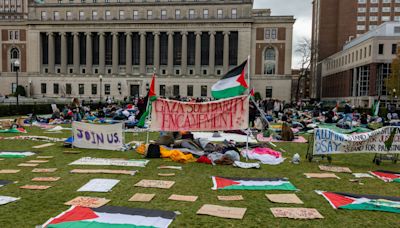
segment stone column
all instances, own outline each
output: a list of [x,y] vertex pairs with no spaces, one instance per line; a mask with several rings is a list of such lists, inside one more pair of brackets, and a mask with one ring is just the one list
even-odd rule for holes
[[126,37],[126,74],[131,74],[132,72],[132,34],[131,32],[127,32],[125,33]]
[[61,73],[66,74],[67,72],[67,43],[66,34],[67,33],[63,32],[61,34],[60,32],[61,38]]
[[100,32],[99,35],[99,72],[100,74],[104,74],[105,72],[105,34],[104,32]]
[[140,74],[146,74],[146,32],[141,32],[139,33],[140,35]]
[[223,69],[225,75],[228,71],[229,67],[229,36],[230,32],[229,31],[225,31],[224,34],[224,43],[223,60]]
[[119,67],[118,56],[119,51],[118,48],[118,44],[119,38],[118,40],[119,35],[118,32],[113,32],[112,35],[113,35],[112,48],[112,73],[114,74],[118,74],[119,72]]
[[187,38],[188,32],[184,31],[186,32],[181,32],[182,38],[182,52],[181,69],[182,75],[186,75],[187,73]]
[[154,38],[154,63],[155,73],[157,74],[159,73],[160,63],[160,41],[159,37],[160,33],[158,32],[153,32]]
[[79,74],[80,60],[79,36],[79,33],[77,32],[75,33],[73,33],[73,60],[74,72],[75,74]]
[[195,50],[195,73],[196,75],[200,75],[201,67],[201,34],[203,33],[199,32],[195,32],[196,37]]
[[86,37],[86,73],[88,74],[92,74],[92,67],[93,63],[92,52],[92,34],[91,32],[87,32],[85,33]]
[[215,36],[216,32],[214,31],[209,31],[210,39],[209,46],[210,44],[209,51],[209,74],[214,75],[215,73]]
[[48,72],[51,73],[55,73],[55,46],[54,35],[51,31],[50,33],[47,33],[48,39]]
[[167,71],[169,75],[173,75],[173,37],[174,33],[172,32],[168,32],[168,62]]

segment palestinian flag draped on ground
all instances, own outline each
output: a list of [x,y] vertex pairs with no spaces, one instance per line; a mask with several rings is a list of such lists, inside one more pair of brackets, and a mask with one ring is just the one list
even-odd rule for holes
[[151,106],[152,108],[151,102],[157,99],[155,91],[155,74],[153,74],[153,75],[149,91],[147,96],[148,98],[147,103],[146,110],[142,115],[138,123],[139,128],[140,127],[144,127],[146,120],[146,119],[151,112]]
[[324,197],[330,203],[333,208],[338,209],[359,210],[382,211],[396,213],[400,213],[400,197],[393,197],[373,195],[363,195],[347,193],[330,192],[322,191],[315,191]]
[[4,152],[0,152],[0,158],[23,158],[34,155],[36,154],[32,152],[12,152],[6,151]]
[[284,190],[293,191],[297,190],[295,186],[289,182],[287,178],[239,178],[221,177],[213,176],[212,179],[214,185],[212,189],[215,190]]
[[386,182],[395,182],[400,183],[400,172],[385,171],[381,170],[376,170],[378,171],[373,171],[369,173],[380,179]]
[[27,133],[27,131],[23,128],[12,128],[10,129],[0,130],[0,133]]
[[108,206],[104,206],[97,208],[89,208],[73,206],[70,209],[62,213],[56,217],[49,220],[42,227],[53,228],[107,228],[135,228],[139,227],[143,228],[152,227],[150,228],[158,227],[162,228],[167,227],[171,224],[176,215],[175,212],[169,211],[143,209]]
[[245,79],[246,69],[247,64],[248,60],[247,60],[242,63],[242,64],[231,70],[226,74],[222,77],[222,79],[212,86],[211,91],[212,96],[217,99],[221,99],[226,98],[233,97],[241,95],[248,89],[248,85]]

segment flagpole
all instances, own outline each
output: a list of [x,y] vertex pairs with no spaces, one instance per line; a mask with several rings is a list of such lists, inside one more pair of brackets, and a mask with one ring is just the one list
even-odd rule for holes
[[[150,130],[148,125],[146,136],[146,144],[149,144],[149,132]],[[149,110],[150,96],[148,95],[147,103],[146,107],[146,111]],[[153,71],[153,75],[152,79],[153,77],[155,78],[156,73],[156,69],[154,66]],[[145,123],[150,119],[151,121],[151,114],[147,116],[145,122]],[[149,88],[149,92],[150,90],[152,88]]]
[[[248,88],[249,86],[248,90],[249,95],[250,97],[250,55],[248,55],[247,62],[247,67],[248,83]],[[246,154],[247,155],[249,148],[249,135],[251,132],[250,126],[249,125],[246,133],[247,138],[246,136],[246,152],[247,150]],[[248,159],[248,158],[246,155],[246,162]]]

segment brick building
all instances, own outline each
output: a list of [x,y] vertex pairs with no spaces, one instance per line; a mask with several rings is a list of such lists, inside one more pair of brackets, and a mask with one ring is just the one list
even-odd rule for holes
[[[270,9],[253,9],[253,0],[82,0],[49,0],[39,1],[17,0],[0,0],[9,9],[18,9],[11,12],[0,11],[1,48],[0,93],[9,95],[15,86],[15,71],[20,70],[20,84],[26,88],[28,94],[33,97],[77,97],[96,100],[101,96],[110,96],[120,99],[129,96],[145,96],[154,69],[158,76],[156,91],[160,96],[187,96],[191,97],[210,96],[211,86],[226,72],[251,56],[250,68],[252,85],[263,97],[271,95],[277,99],[290,101],[291,81],[292,38],[294,20],[293,16],[271,16]],[[13,67],[14,60],[19,60],[21,66],[17,69]]]

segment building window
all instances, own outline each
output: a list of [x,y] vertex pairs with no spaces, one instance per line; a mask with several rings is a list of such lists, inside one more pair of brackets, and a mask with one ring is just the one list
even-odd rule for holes
[[389,13],[391,12],[391,7],[382,7],[382,12]]
[[105,84],[104,87],[104,94],[106,95],[110,95],[111,93],[111,88],[110,84]]
[[59,94],[59,84],[58,83],[54,83],[53,86],[53,94]]
[[147,13],[147,19],[149,20],[153,19],[153,11],[152,10],[148,10]]
[[105,13],[105,19],[107,20],[111,20],[111,11],[110,10],[106,10]]
[[203,17],[204,19],[208,19],[209,17],[209,10],[208,9],[204,9],[203,12]]
[[166,95],[166,89],[165,85],[160,85],[159,88],[159,95],[163,97],[167,96]]
[[266,89],[266,98],[272,98],[273,90],[272,86],[267,86]]
[[46,11],[42,11],[41,14],[41,20],[47,20],[47,12]]
[[66,13],[66,19],[68,20],[72,20],[73,19],[72,14],[72,12],[68,11]]
[[134,10],[133,13],[133,20],[138,20],[139,18],[139,14],[137,10]]
[[378,17],[376,16],[370,16],[369,19],[371,21],[378,21]]
[[180,94],[180,92],[179,85],[173,85],[173,95],[174,97],[178,97]]
[[72,93],[72,85],[70,84],[66,84],[66,93],[67,95],[71,95]]
[[384,22],[389,21],[390,21],[390,16],[382,16],[381,20]]
[[119,18],[120,20],[124,20],[125,19],[125,15],[124,10],[120,10],[119,13]]
[[366,19],[366,17],[364,16],[358,16],[357,19],[357,21],[365,21]]
[[187,85],[187,95],[188,97],[192,97],[193,95],[193,85]]
[[235,8],[231,10],[231,18],[233,19],[237,19],[237,9]]
[[[370,7],[369,9],[370,13],[377,13],[378,11],[378,7]],[[364,9],[363,12],[366,12],[365,8],[362,9]],[[360,12],[360,7],[359,10],[358,12]]]
[[366,8],[364,7],[359,7],[358,9],[358,13],[365,13],[366,12]]
[[41,83],[41,92],[42,94],[46,94],[47,92],[47,84],[45,83]]
[[276,40],[277,38],[277,28],[265,28],[264,32],[265,38],[263,39],[268,40]]
[[383,53],[384,55],[384,44],[379,44],[378,49],[378,54],[382,55]]
[[85,20],[85,15],[84,11],[80,11],[79,14],[79,20]]
[[178,9],[176,9],[175,12],[175,19],[181,19],[181,11]]
[[13,30],[9,31],[9,40],[19,40],[19,31],[17,30]]
[[357,30],[362,31],[363,29],[364,31],[366,27],[364,26],[366,25],[357,25]]
[[392,54],[396,54],[397,52],[397,44],[392,44]]
[[395,26],[394,29],[394,33],[398,34],[399,32],[400,34],[400,26]]
[[167,10],[161,10],[161,19],[167,19]]
[[80,84],[79,83],[78,88],[79,95],[83,95],[84,93],[84,84]]
[[54,11],[53,14],[54,18],[52,19],[56,20],[60,20],[60,16],[58,11]]
[[97,11],[92,11],[92,20],[97,20],[98,19],[98,15]]
[[366,2],[366,0],[358,0],[358,3],[361,4],[365,4]]
[[97,84],[92,84],[91,87],[91,94],[93,95],[97,95]]
[[195,10],[193,9],[189,9],[189,19],[195,19]]
[[201,96],[203,97],[207,97],[208,90],[207,89],[207,85],[202,85],[201,88]]
[[384,63],[378,65],[377,73],[376,90],[376,95],[381,96],[386,96],[388,95],[385,81],[387,77],[389,77],[391,73],[391,64]]
[[361,66],[363,67],[356,68],[357,72],[357,82],[355,85],[355,91],[352,92],[355,92],[355,96],[368,96],[369,92],[369,66]]
[[267,48],[264,53],[264,74],[267,75],[271,75],[275,74],[276,64],[276,52],[274,48],[270,47],[271,48]]
[[219,19],[223,19],[223,10],[222,9],[218,9],[217,12],[217,18]]
[[11,71],[13,72],[17,72],[15,71],[19,70],[17,66],[16,68],[13,63],[15,62],[13,61],[19,60],[20,55],[19,54],[19,50],[16,48],[12,48],[10,52],[10,61],[12,65],[11,66]]

